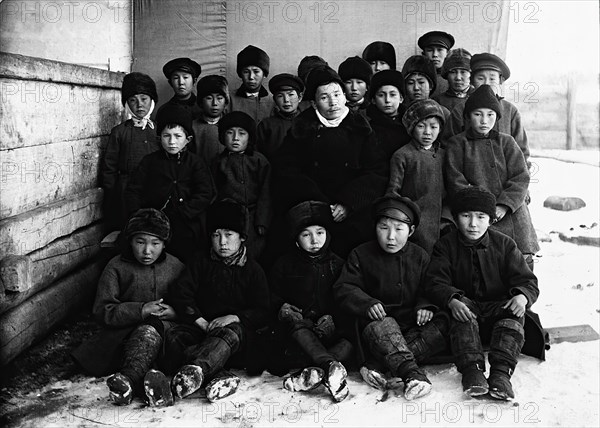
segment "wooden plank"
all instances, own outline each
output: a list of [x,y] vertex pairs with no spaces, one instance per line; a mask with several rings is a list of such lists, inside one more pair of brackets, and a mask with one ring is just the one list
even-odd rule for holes
[[576,106],[577,90],[577,81],[574,76],[570,74],[567,81],[567,95],[566,126],[567,130],[566,149],[571,150],[576,149],[577,141],[577,128],[576,124],[577,120]]
[[594,341],[600,339],[600,335],[589,325],[577,325],[573,326],[568,326],[549,328],[546,330],[550,337],[550,343],[575,342],[579,342]]
[[108,139],[107,137],[98,137],[90,139],[84,139],[10,150],[0,152],[2,159],[0,166],[0,192],[3,196],[0,200],[0,219],[17,215],[54,201],[98,186],[101,156]]
[[102,215],[101,204],[102,206],[103,189],[95,188],[68,197],[64,199],[0,221],[0,260],[9,255],[25,255],[31,252],[44,247],[54,240],[68,235],[81,228],[101,219]]

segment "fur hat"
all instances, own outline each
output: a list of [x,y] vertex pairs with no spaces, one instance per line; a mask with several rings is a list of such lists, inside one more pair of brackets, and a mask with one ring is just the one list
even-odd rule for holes
[[121,91],[122,105],[124,106],[129,98],[137,94],[144,94],[150,96],[156,104],[158,100],[156,85],[152,78],[145,74],[137,72],[133,72],[124,76]]
[[200,107],[201,103],[201,100],[208,95],[216,93],[224,96],[226,100],[226,104],[230,104],[228,83],[226,78],[218,75],[209,75],[200,79],[197,84],[197,103]]
[[445,32],[439,31],[432,31],[427,33],[426,33],[419,38],[417,43],[420,48],[423,49],[430,46],[439,46],[445,48],[449,50],[454,46],[455,40],[453,36]]
[[442,66],[441,72],[441,76],[446,79],[450,71],[454,69],[461,69],[470,71],[472,69],[470,67],[471,55],[466,49],[458,48],[451,51],[446,58]]
[[144,208],[135,212],[129,219],[124,231],[124,235],[128,241],[133,235],[140,233],[148,234],[156,237],[166,242],[170,237],[170,223],[168,217],[162,212],[153,208]]
[[273,95],[284,88],[286,89],[290,88],[294,90],[299,94],[304,92],[304,82],[298,77],[288,73],[283,73],[272,77],[269,82],[269,90]]
[[237,63],[236,70],[239,77],[243,76],[242,75],[242,69],[249,66],[254,66],[258,67],[262,70],[265,77],[269,75],[270,59],[267,53],[261,49],[252,45],[249,45],[237,54]]
[[163,73],[169,81],[173,72],[178,71],[182,71],[188,73],[192,75],[193,79],[197,79],[201,73],[201,65],[194,61],[189,58],[176,58],[166,63],[163,67]]
[[251,151],[256,141],[256,123],[253,118],[244,112],[240,111],[233,111],[223,116],[218,123],[218,130],[219,140],[223,145],[224,143],[225,132],[232,127],[239,127],[245,129],[249,135],[249,142],[248,147]]
[[338,73],[343,82],[353,78],[362,80],[369,85],[373,72],[371,67],[369,63],[363,59],[357,56],[347,58],[341,63],[338,68]]
[[156,129],[157,135],[160,135],[164,129],[166,125],[179,125],[184,128],[188,136],[193,135],[192,120],[192,115],[190,109],[180,105],[174,104],[172,105],[165,105],[165,107],[160,109],[156,119],[157,125]]
[[437,117],[440,122],[440,133],[445,123],[445,118],[444,113],[441,107],[436,101],[429,99],[419,100],[412,103],[405,112],[402,118],[402,122],[406,129],[409,135],[412,135],[414,129],[419,122],[429,117]]
[[247,238],[247,231],[246,210],[242,205],[231,199],[223,199],[223,200],[215,202],[207,209],[207,231],[209,235],[218,229],[225,229],[232,230],[239,233],[242,237]]
[[467,99],[465,103],[463,115],[467,117],[471,111],[480,108],[487,108],[495,111],[497,116],[496,121],[501,118],[502,109],[500,103],[491,86],[485,84],[478,87]]
[[496,206],[496,200],[495,195],[483,188],[476,186],[469,186],[458,191],[453,197],[451,201],[451,213],[455,216],[462,212],[473,211],[477,211],[485,213],[489,215],[491,220],[495,220]]
[[419,225],[421,212],[417,204],[412,201],[411,199],[391,193],[387,193],[387,194],[375,200],[372,205],[372,216],[376,221],[381,217],[387,217],[406,223],[410,226],[413,225],[416,227]]
[[287,219],[290,226],[293,237],[297,237],[302,230],[309,226],[318,225],[328,230],[333,223],[333,219],[330,205],[324,202],[311,200],[302,202],[296,205],[289,210],[287,214]]
[[471,72],[474,73],[480,70],[494,70],[499,72],[502,77],[504,81],[508,80],[510,76],[510,69],[502,59],[495,55],[490,53],[482,53],[480,54],[476,54],[472,56],[470,63]]
[[300,62],[298,66],[297,73],[298,77],[304,82],[306,83],[306,78],[308,74],[313,68],[322,67],[327,67],[328,63],[322,58],[318,56],[312,55],[314,56],[305,56]]
[[416,55],[408,58],[404,64],[402,70],[402,72],[405,82],[411,74],[418,73],[424,75],[429,80],[430,86],[430,95],[435,91],[437,83],[437,74],[434,63],[427,57],[420,55]]
[[396,70],[396,54],[393,45],[387,42],[381,41],[376,41],[369,44],[364,50],[362,54],[362,58],[369,63],[375,61],[385,61],[389,65],[392,70]]
[[305,93],[304,94],[304,99],[309,100],[314,100],[315,94],[318,87],[324,85],[334,82],[339,84],[343,91],[344,87],[343,82],[338,74],[332,68],[328,67],[321,67],[315,68],[311,70],[307,77]]
[[370,90],[373,98],[378,90],[383,86],[390,85],[396,87],[404,97],[405,91],[405,86],[404,79],[401,72],[396,70],[383,70],[374,74],[371,79]]

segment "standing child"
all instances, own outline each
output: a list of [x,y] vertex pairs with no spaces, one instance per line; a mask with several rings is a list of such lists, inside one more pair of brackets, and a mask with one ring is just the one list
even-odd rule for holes
[[346,105],[354,112],[358,112],[366,118],[366,109],[369,104],[367,93],[373,72],[368,62],[357,56],[348,58],[339,65],[338,73],[344,84],[344,90],[347,101]]
[[418,39],[418,45],[422,50],[422,55],[428,58],[434,63],[436,71],[436,86],[437,90],[432,90],[432,96],[444,93],[448,88],[448,83],[441,75],[443,65],[449,51],[455,43],[454,37],[447,33],[440,31],[432,31],[425,34]]
[[160,146],[157,137],[154,123],[150,118],[158,98],[155,82],[148,75],[136,72],[132,72],[124,77],[121,91],[122,103],[125,107],[129,119],[113,128],[111,132],[102,165],[102,183],[105,193],[105,215],[110,229],[120,229],[125,226],[127,217],[125,206],[124,191],[130,176],[137,167],[144,156],[158,150]]
[[168,109],[175,105],[183,106],[191,112],[193,118],[200,117],[200,110],[197,104],[196,95],[192,92],[201,73],[201,65],[189,58],[176,58],[166,63],[163,67],[163,72],[174,92],[174,96],[166,103],[158,109],[157,115],[164,109]]
[[458,104],[464,104],[468,96],[473,92],[474,88],[470,83],[471,72],[470,67],[471,54],[463,48],[458,48],[451,51],[444,62],[441,71],[441,76],[447,80],[449,88],[444,92],[440,92],[432,98],[452,112],[453,108]]
[[381,41],[376,41],[369,44],[364,50],[362,54],[362,58],[369,63],[374,73],[385,70],[396,70],[396,54],[393,45],[387,42]]
[[[307,76],[312,69],[320,67],[328,67],[328,63],[324,59],[320,57],[315,55],[305,56],[300,62],[297,69],[297,75],[302,81],[305,86],[306,84]],[[299,104],[299,111],[301,112],[312,106],[311,105],[310,101],[304,98]]]

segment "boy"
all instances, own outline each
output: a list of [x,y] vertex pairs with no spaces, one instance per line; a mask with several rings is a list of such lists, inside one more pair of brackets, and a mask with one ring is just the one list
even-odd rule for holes
[[243,206],[229,200],[214,203],[208,211],[207,223],[211,244],[210,256],[195,257],[179,279],[169,290],[168,300],[178,313],[183,323],[174,329],[168,340],[168,349],[175,365],[181,364],[171,383],[173,394],[179,398],[185,398],[204,385],[207,399],[211,402],[230,395],[236,391],[240,381],[239,377],[221,372],[224,366],[238,359],[240,364],[247,367],[249,363],[248,357],[253,350],[256,330],[264,326],[267,320],[269,307],[269,296],[267,279],[261,267],[246,254],[246,214]]
[[411,237],[411,241],[423,248],[430,255],[434,245],[438,241],[442,211],[442,201],[444,194],[444,180],[442,170],[444,159],[444,151],[440,146],[439,136],[443,128],[445,119],[440,105],[432,100],[422,100],[413,102],[402,118],[405,127],[412,137],[411,142],[395,152],[390,163],[390,180],[386,192],[409,198],[419,206],[421,214],[421,225]]
[[[373,357],[390,371],[392,376],[400,377],[404,383],[404,395],[408,401],[428,394],[431,390],[431,383],[422,369],[416,364],[425,354],[432,355],[445,347],[442,330],[447,322],[442,316],[432,324],[435,307],[420,298],[422,281],[429,259],[425,251],[408,240],[419,224],[419,208],[410,199],[393,195],[386,195],[373,202],[373,217],[375,221],[376,240],[359,245],[350,254],[334,287],[334,297],[341,310],[356,319],[356,342],[361,350],[361,341]],[[414,338],[420,344],[407,345],[408,337]],[[360,364],[367,362],[363,354]],[[420,349],[418,357],[412,352]]]
[[349,392],[346,382],[346,370],[341,362],[350,357],[351,345],[346,339],[341,338],[339,330],[334,322],[334,311],[332,287],[342,268],[343,260],[329,249],[331,237],[328,229],[333,221],[329,204],[318,201],[305,201],[293,207],[287,215],[295,245],[294,249],[277,260],[271,271],[270,278],[272,307],[277,311],[280,329],[284,335],[289,348],[299,347],[302,352],[315,367],[308,367],[286,378],[283,387],[291,391],[305,391],[313,389],[323,382],[336,402],[344,400]]
[[441,72],[444,61],[449,51],[455,43],[454,37],[447,33],[440,31],[433,31],[426,33],[418,39],[418,45],[422,50],[422,55],[430,59],[435,65],[437,82],[436,86],[437,90],[432,91],[432,96],[443,93],[448,89],[448,82],[441,76]]
[[214,184],[209,169],[201,158],[187,150],[187,144],[193,140],[192,121],[190,110],[182,106],[174,105],[162,110],[157,117],[157,132],[161,139],[161,149],[143,158],[131,179],[125,193],[129,212],[133,212],[140,208],[149,207],[160,209],[169,217],[172,233],[170,248],[171,253],[186,263],[191,254],[205,241],[203,229],[205,211],[215,196]]
[[175,105],[183,106],[191,112],[193,118],[200,117],[200,111],[196,101],[196,95],[192,92],[201,73],[201,65],[189,58],[176,58],[166,63],[163,67],[163,72],[174,92],[174,96],[166,103],[158,109],[157,116],[163,109],[167,109]]
[[445,92],[435,95],[433,99],[452,112],[453,108],[458,104],[463,104],[468,96],[473,92],[474,88],[470,83],[471,72],[470,67],[471,54],[467,50],[460,48],[451,51],[444,62],[441,72],[441,76],[447,80],[449,88]]
[[[453,196],[452,213],[456,219],[457,228],[442,237],[435,247],[427,273],[426,284],[427,296],[435,303],[451,312],[450,333],[451,348],[458,371],[462,374],[462,385],[465,393],[473,397],[488,393],[496,399],[507,400],[514,398],[510,377],[514,371],[518,357],[526,339],[524,330],[525,314],[538,298],[539,291],[536,277],[527,266],[514,241],[504,234],[489,227],[496,217],[497,203],[493,194],[481,188],[471,186],[461,190]],[[481,338],[489,339],[490,348],[488,358],[491,367],[489,377],[484,378],[485,362]]]
[[155,124],[150,118],[158,99],[155,82],[146,74],[134,72],[124,76],[121,92],[122,103],[125,107],[129,119],[114,127],[111,132],[102,164],[101,180],[105,193],[105,213],[106,221],[111,230],[116,229],[120,230],[126,225],[127,216],[123,194],[129,178],[144,156],[159,149],[159,144],[155,129]]
[[[312,56],[305,56],[300,62],[298,66],[297,72],[297,76],[301,79],[304,85],[306,84],[306,80],[309,73],[312,69],[320,67],[329,67],[328,63],[322,58],[313,54]],[[305,110],[311,106],[310,101],[304,98],[299,104],[299,111],[301,112]]]
[[242,80],[242,84],[235,93],[230,96],[231,102],[230,111],[242,111],[248,114],[257,122],[271,115],[274,105],[272,100],[263,85],[263,80],[269,75],[270,59],[266,52],[259,48],[251,45],[249,45],[238,53],[236,70],[238,75]]
[[393,45],[387,42],[380,41],[376,41],[369,44],[364,50],[362,54],[362,58],[369,63],[374,73],[385,70],[396,70],[396,54]]
[[446,187],[451,196],[467,186],[480,186],[493,193],[497,200],[497,204],[493,227],[513,238],[526,259],[529,266],[533,270],[533,255],[540,249],[526,202],[530,177],[523,154],[511,136],[494,130],[496,121],[502,118],[502,107],[493,90],[489,85],[480,85],[465,102],[464,113],[468,129],[448,140],[445,165]]
[[258,125],[257,134],[257,149],[269,159],[271,159],[276,150],[281,146],[284,138],[291,126],[292,120],[300,113],[299,104],[302,100],[304,89],[304,83],[300,78],[291,74],[284,73],[277,75],[270,79],[269,84],[269,89],[273,95],[274,102],[277,108],[271,117],[263,119]]
[[344,84],[344,90],[347,101],[346,105],[353,111],[361,113],[366,118],[366,109],[370,103],[366,95],[373,72],[368,62],[357,56],[348,58],[339,65],[338,73]]

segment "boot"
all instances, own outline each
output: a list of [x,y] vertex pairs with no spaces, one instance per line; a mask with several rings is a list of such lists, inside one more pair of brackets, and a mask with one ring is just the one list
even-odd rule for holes
[[352,345],[346,338],[341,338],[331,346],[327,348],[328,353],[334,357],[336,361],[341,361],[345,362],[349,361],[352,357],[353,349]]
[[472,365],[462,370],[462,384],[464,393],[469,396],[474,397],[487,394],[489,389],[488,383],[486,379],[483,371],[479,365]]
[[174,396],[180,398],[184,398],[190,395],[199,389],[203,383],[204,377],[202,367],[194,365],[185,365],[176,373],[171,382],[171,386]]
[[385,390],[387,389],[388,381],[384,374],[378,370],[374,368],[370,368],[366,366],[362,366],[360,369],[360,374],[363,380],[370,386],[376,389]]
[[431,383],[425,374],[421,369],[417,369],[413,370],[410,370],[403,380],[405,385],[404,395],[407,400],[412,400],[426,395],[430,393],[432,388],[432,384]]
[[522,325],[518,320],[512,319],[503,319],[494,324],[490,343],[489,360],[491,368],[488,381],[490,388],[490,395],[495,398],[502,400],[509,400],[514,398],[514,394],[510,380],[510,378],[516,366],[518,357],[524,342],[524,330]]
[[133,331],[127,340],[124,345],[124,361],[120,372],[127,377],[131,381],[132,385],[139,385],[157,357],[162,345],[162,338],[156,329],[149,325],[141,325]]
[[414,356],[416,363],[421,364],[431,357],[444,351],[448,351],[448,336],[449,330],[448,321],[443,314],[436,314],[432,320],[417,330],[413,331],[409,331],[405,337],[408,347]]
[[173,397],[170,388],[170,384],[166,376],[160,371],[152,369],[146,373],[144,380],[144,390],[150,407],[165,407],[173,405]]
[[209,382],[205,389],[207,399],[211,402],[213,402],[231,395],[235,393],[237,390],[241,381],[239,377],[227,371],[221,371],[218,375]]
[[319,339],[323,340],[327,340],[331,338],[335,332],[335,325],[333,319],[330,315],[324,315],[319,318],[313,327],[313,330]]
[[346,380],[347,376],[347,372],[344,366],[340,362],[332,361],[328,366],[326,378],[323,382],[336,402],[341,402],[349,395],[349,391]]
[[510,380],[512,371],[509,367],[492,367],[490,371],[490,376],[488,377],[489,393],[492,397],[501,400],[511,400],[515,397]]
[[318,367],[308,367],[290,375],[284,379],[283,386],[286,390],[294,392],[295,391],[309,391],[315,389],[322,383],[324,376],[324,370]]
[[120,373],[115,373],[107,379],[107,385],[109,389],[109,398],[117,405],[128,405],[131,403],[133,396],[133,386],[131,380],[126,376]]

